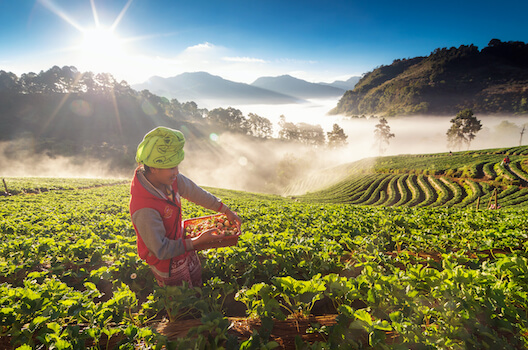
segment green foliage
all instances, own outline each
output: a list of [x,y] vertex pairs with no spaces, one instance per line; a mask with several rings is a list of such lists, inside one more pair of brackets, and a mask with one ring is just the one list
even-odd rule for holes
[[[203,266],[204,285],[200,288],[158,287],[147,266],[137,257],[134,232],[128,214],[129,185],[120,184],[112,186],[47,191],[32,195],[18,195],[0,197],[0,339],[10,341],[13,348],[44,348],[95,349],[99,348],[266,349],[278,348],[278,343],[272,339],[274,322],[284,319],[306,319],[321,312],[335,314],[335,323],[328,326],[313,324],[310,331],[322,336],[317,342],[309,343],[298,337],[295,343],[299,349],[380,348],[475,348],[521,349],[527,346],[528,274],[528,213],[525,208],[504,207],[499,210],[479,210],[461,207],[389,207],[297,202],[281,197],[209,188],[242,216],[242,233],[237,246],[199,252]],[[242,340],[230,333],[230,316],[233,294],[245,306],[247,314],[261,319],[263,326]],[[161,315],[175,320],[194,316],[200,322],[185,335],[175,340],[159,332],[152,322],[161,320]],[[183,200],[183,218],[207,215],[201,207]],[[499,193],[501,202],[520,190],[516,185]],[[472,159],[470,154],[455,154],[447,157]],[[42,186],[34,179],[33,189]]]
[[300,281],[293,278],[291,276],[279,277],[274,278],[273,282],[276,287],[283,302],[281,306],[290,312],[290,314],[301,317],[306,317],[310,315],[315,302],[322,299],[323,293],[326,289],[325,283],[321,278],[321,274],[317,274],[308,281]]
[[118,179],[104,179],[82,178],[67,178],[23,177],[3,177],[3,181],[0,185],[4,190],[7,189],[7,192],[13,195],[23,193],[37,193],[60,190],[69,190],[115,185],[117,184],[128,183],[128,180]]

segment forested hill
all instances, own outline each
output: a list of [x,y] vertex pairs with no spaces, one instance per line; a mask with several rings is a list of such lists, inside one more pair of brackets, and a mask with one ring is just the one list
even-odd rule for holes
[[396,60],[390,65],[380,67],[366,74],[358,83],[353,90],[347,91],[330,114],[359,115],[383,115],[387,116],[404,115],[454,115],[462,109],[469,108],[480,114],[528,114],[528,45],[522,42],[504,42],[494,39],[489,42],[488,46],[480,50],[474,45],[437,49],[428,56]]
[[[158,125],[190,129],[194,135],[206,128],[200,122],[203,118],[203,111],[199,109],[195,103],[180,103],[176,100],[170,101],[155,95],[146,90],[139,92],[134,90],[124,81],[118,82],[109,74],[80,73],[75,67],[66,66],[62,68],[56,66],[47,71],[23,74],[19,77],[12,73],[0,71],[0,143],[9,142],[7,148],[3,146],[0,158],[6,156],[17,159],[23,152],[36,152],[52,158],[61,156],[81,158],[90,157],[111,161],[116,168],[129,168],[134,166],[133,152],[145,133]],[[196,123],[200,124],[200,128],[194,127]]]

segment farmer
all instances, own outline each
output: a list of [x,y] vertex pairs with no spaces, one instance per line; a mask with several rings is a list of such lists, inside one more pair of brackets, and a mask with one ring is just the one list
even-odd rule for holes
[[507,156],[503,159],[502,164],[506,167],[508,167],[510,162],[509,156]]
[[184,158],[184,136],[180,131],[164,127],[157,127],[146,134],[137,149],[136,160],[139,165],[136,170],[131,185],[130,213],[137,238],[138,255],[148,263],[159,285],[181,285],[184,280],[191,286],[202,286],[201,265],[196,251],[216,247],[224,246],[221,241],[224,235],[218,235],[215,229],[208,230],[194,238],[185,238],[182,227],[181,197],[211,210],[225,214],[230,221],[240,223],[238,215],[216,197],[200,187],[179,172],[178,166]]

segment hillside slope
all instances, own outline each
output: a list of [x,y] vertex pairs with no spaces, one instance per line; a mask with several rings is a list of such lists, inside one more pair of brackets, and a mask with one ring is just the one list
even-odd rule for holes
[[392,116],[397,115],[453,115],[465,108],[471,108],[475,113],[484,114],[504,113],[515,114],[528,114],[528,45],[521,42],[502,42],[494,38],[486,47],[479,51],[474,45],[437,49],[427,57],[419,57],[394,61],[391,65],[380,67],[365,75],[351,91],[347,91],[330,114],[358,115],[369,114]]
[[345,89],[339,88],[332,86],[314,83],[310,83],[306,81],[286,75],[277,77],[261,77],[254,81],[251,86],[257,87],[273,91],[287,95],[291,95],[301,99],[337,97],[344,95]]
[[[463,207],[472,206],[485,209],[490,206],[528,206],[528,146],[463,152],[422,155],[407,155],[384,157],[347,164],[348,175],[332,185],[320,190],[296,197],[299,201],[355,204],[360,205],[422,207]],[[501,163],[506,154],[512,162],[507,166]]]

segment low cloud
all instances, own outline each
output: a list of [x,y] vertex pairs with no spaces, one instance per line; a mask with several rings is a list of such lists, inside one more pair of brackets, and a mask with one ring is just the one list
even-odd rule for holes
[[0,143],[0,176],[5,177],[43,177],[66,178],[113,178],[120,179],[129,177],[131,175],[122,170],[116,170],[111,162],[99,159],[82,159],[78,157],[52,156],[46,153],[40,153],[36,152],[32,149],[33,139],[19,139],[15,141]]
[[[186,157],[180,167],[181,172],[200,185],[246,191],[272,193],[284,195],[295,194],[337,180],[326,173],[321,178],[317,175],[340,164],[345,156],[349,159],[351,148],[346,147],[342,149],[332,150],[325,147],[314,148],[311,146],[277,140],[256,140],[240,135],[227,133],[221,135],[214,141],[206,142],[207,146],[189,144],[186,150]],[[302,178],[304,185],[300,187],[296,182]]]

